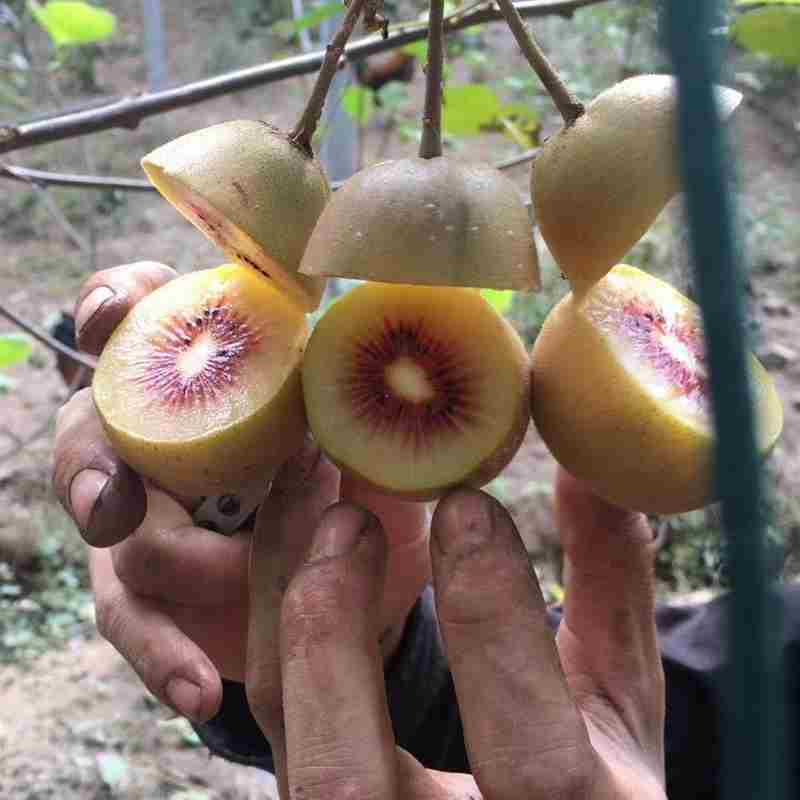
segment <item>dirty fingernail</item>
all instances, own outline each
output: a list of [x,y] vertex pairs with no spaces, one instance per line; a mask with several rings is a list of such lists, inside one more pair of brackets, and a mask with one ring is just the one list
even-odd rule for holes
[[115,292],[106,286],[100,286],[92,291],[83,301],[78,308],[76,312],[76,329],[79,335],[84,328],[106,303],[115,296]]
[[195,721],[199,712],[201,703],[202,691],[199,686],[183,678],[172,678],[167,685],[165,691],[169,704],[177,711],[184,716]]
[[86,531],[91,519],[92,512],[99,496],[110,478],[107,474],[94,469],[84,469],[75,476],[70,485],[69,499],[74,518],[80,529]]

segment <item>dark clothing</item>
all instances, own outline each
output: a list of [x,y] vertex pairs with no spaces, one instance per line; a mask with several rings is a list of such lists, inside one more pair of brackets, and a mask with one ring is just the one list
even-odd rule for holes
[[[666,747],[667,793],[670,800],[714,800],[722,796],[719,785],[721,684],[724,672],[724,598],[700,606],[663,606],[656,611],[666,683]],[[386,670],[386,690],[397,743],[418,758],[427,767],[446,771],[469,772],[459,711],[438,628],[432,591],[429,587],[421,597],[410,615],[399,649]],[[223,707],[213,720],[197,727],[198,734],[211,751],[227,759],[273,771],[269,747],[248,709],[243,684],[225,681]],[[788,675],[800,675],[800,584],[785,588],[785,651]],[[793,736],[800,705],[800,691],[793,685],[787,698],[791,742],[799,741]],[[560,622],[560,613],[551,610],[550,617],[554,629]]]

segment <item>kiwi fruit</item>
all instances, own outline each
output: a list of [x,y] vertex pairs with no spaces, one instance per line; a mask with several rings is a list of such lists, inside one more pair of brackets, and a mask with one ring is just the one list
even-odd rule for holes
[[[680,187],[677,143],[676,84],[672,75],[640,75],[623,81],[596,97],[574,123],[548,140],[534,159],[531,172],[531,194],[536,222],[554,258],[576,292],[582,293],[620,261],[642,236]],[[729,117],[741,101],[741,94],[729,88],[718,88],[717,97],[722,117]]]
[[324,279],[299,275],[297,271],[309,237],[330,195],[329,185],[319,162],[290,140],[288,135],[265,122],[254,120],[234,120],[193,131],[157,148],[142,159],[142,166],[152,184],[181,214],[221,248],[229,259],[254,269],[272,279],[306,310],[314,310],[319,304],[325,285]]
[[135,305],[113,334],[100,356],[93,382],[94,401],[108,437],[119,456],[136,471],[176,494],[195,496],[228,493],[266,477],[301,447],[307,428],[301,386],[301,362],[309,331],[304,313],[289,297],[254,271],[235,263],[186,274],[164,285]]
[[431,499],[458,485],[480,486],[491,480],[509,463],[520,446],[530,422],[529,402],[530,361],[518,334],[475,289],[367,283],[355,288],[331,306],[317,323],[309,341],[302,367],[303,386],[309,425],[320,446],[335,463],[361,481],[385,493],[420,500]]
[[[532,415],[535,426],[556,460],[575,476],[590,483],[597,493],[613,504],[650,513],[670,514],[696,509],[713,501],[713,432],[704,345],[699,310],[691,301],[663,282],[633,267],[617,265],[580,299],[570,293],[549,313],[532,351]],[[783,409],[771,378],[754,357],[750,357],[750,370],[759,428],[759,446],[762,454],[768,453],[782,431]]]
[[302,259],[300,272],[309,276],[335,276],[405,284],[527,290],[540,288],[539,270],[529,214],[515,185],[499,171],[486,165],[467,164],[445,157],[409,158],[380,162],[359,172],[343,184],[321,214]]

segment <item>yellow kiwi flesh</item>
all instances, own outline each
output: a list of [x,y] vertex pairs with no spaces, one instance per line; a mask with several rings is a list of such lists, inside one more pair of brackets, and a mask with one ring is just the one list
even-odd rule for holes
[[157,289],[137,304],[113,334],[100,356],[93,383],[94,402],[113,447],[126,463],[167,490],[188,496],[226,493],[267,477],[300,447],[307,429],[302,394],[300,364],[309,332],[304,312],[273,284],[250,269],[236,264],[186,274]]
[[[667,514],[697,509],[713,501],[713,433],[700,317],[697,306],[667,284],[633,267],[618,265],[579,301],[570,293],[549,314],[532,350],[532,416],[537,429],[555,458],[570,472],[587,482],[609,502],[639,511]],[[783,415],[781,403],[771,378],[753,356],[750,365],[759,429],[760,452],[767,453],[781,434]]]
[[517,334],[477,291],[464,288],[445,288],[369,283],[356,288],[332,305],[314,328],[303,362],[303,385],[310,428],[323,450],[342,468],[378,490],[412,499],[431,499],[458,485],[481,486],[496,476],[515,455],[529,425],[529,358]]
[[297,274],[300,261],[311,233],[330,195],[328,183],[320,164],[290,142],[287,135],[264,122],[253,120],[238,120],[218,124],[186,134],[154,150],[141,161],[150,182],[181,214],[221,248],[229,259],[258,270],[273,280],[307,311],[318,307],[326,280]]
[[530,219],[517,187],[496,169],[483,165],[462,163],[447,157],[411,158],[382,162],[364,169],[345,182],[322,213],[302,259],[300,271],[305,275],[343,277],[403,284],[530,290],[540,287],[539,268]]

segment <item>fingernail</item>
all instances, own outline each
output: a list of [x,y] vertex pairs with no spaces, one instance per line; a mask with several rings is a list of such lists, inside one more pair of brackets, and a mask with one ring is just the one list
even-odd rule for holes
[[491,498],[479,492],[470,490],[459,490],[444,498],[440,503],[434,515],[435,521],[433,527],[434,534],[433,541],[444,554],[456,554],[469,551],[488,542],[493,536],[496,525],[496,508]]
[[84,469],[75,475],[70,485],[69,496],[71,509],[76,522],[81,530],[86,532],[90,523],[92,514],[98,499],[110,478],[107,474],[94,469]]
[[80,305],[76,313],[76,330],[79,337],[84,328],[109,300],[115,297],[115,292],[106,286],[100,286],[92,291],[84,300]]
[[200,709],[202,694],[201,687],[183,678],[172,678],[167,685],[165,691],[169,703],[176,711],[195,722]]
[[325,514],[311,546],[308,559],[309,562],[346,555],[355,548],[365,531],[377,522],[369,512],[352,507],[341,505],[331,509]]

